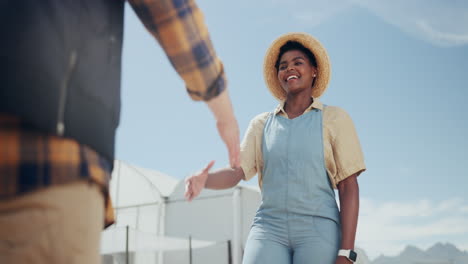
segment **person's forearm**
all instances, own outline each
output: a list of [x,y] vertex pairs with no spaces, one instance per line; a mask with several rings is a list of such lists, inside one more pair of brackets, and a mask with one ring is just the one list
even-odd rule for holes
[[222,92],[216,97],[206,102],[209,108],[213,114],[216,120],[216,121],[221,122],[230,120],[235,119],[235,118],[231,101],[229,97],[229,94],[227,89],[226,89]]
[[244,173],[241,167],[233,169],[234,168],[224,168],[208,174],[208,177],[205,184],[205,188],[212,189],[227,189],[236,186],[240,180],[244,178]]
[[343,249],[354,249],[359,209],[359,187],[357,181],[357,176],[353,175],[339,183],[338,187],[339,191],[340,205],[340,214],[342,234],[341,247]]
[[212,43],[208,29],[204,19],[203,12],[194,1],[152,0],[128,0],[137,15],[146,28],[160,44],[175,70],[184,81],[187,91],[192,99],[197,101],[201,100],[206,101],[215,97],[226,88],[226,79],[223,68],[223,64],[217,55]]

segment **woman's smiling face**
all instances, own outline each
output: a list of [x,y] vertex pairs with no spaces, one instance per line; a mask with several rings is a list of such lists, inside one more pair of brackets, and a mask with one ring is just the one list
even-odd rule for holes
[[284,53],[281,57],[279,61],[277,77],[282,87],[288,94],[292,93],[293,94],[305,91],[308,91],[308,95],[312,94],[311,93],[313,81],[316,75],[317,71],[316,67],[313,66],[308,58],[302,51],[296,50],[291,50]]

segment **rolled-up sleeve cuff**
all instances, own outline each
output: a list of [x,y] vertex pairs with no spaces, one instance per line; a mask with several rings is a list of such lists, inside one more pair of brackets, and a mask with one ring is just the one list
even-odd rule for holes
[[343,173],[338,174],[335,180],[334,188],[337,188],[338,183],[344,180],[350,176],[356,174],[358,176],[367,169],[366,168],[366,167],[362,165],[357,165],[352,167],[351,167],[342,172]]
[[244,173],[244,179],[245,181],[249,181],[251,179],[257,174],[257,170],[256,172],[255,168],[250,168],[249,170],[249,167],[244,165],[245,166],[241,165],[241,167]]
[[212,83],[205,91],[194,91],[189,88],[191,87],[187,87],[187,91],[191,98],[196,101],[208,101],[216,97],[220,94],[226,89],[227,85],[227,80],[225,75],[224,70],[222,70],[215,80]]

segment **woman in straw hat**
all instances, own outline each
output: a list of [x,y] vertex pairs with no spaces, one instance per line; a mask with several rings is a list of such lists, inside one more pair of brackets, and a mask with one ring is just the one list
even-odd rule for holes
[[[262,202],[255,216],[245,249],[243,263],[248,264],[266,263],[271,264],[301,263],[334,264],[352,263],[357,260],[354,246],[359,204],[359,195],[357,177],[365,168],[363,156],[353,123],[348,114],[340,108],[322,104],[318,99],[326,89],[330,79],[330,63],[325,49],[316,39],[306,33],[290,33],[277,38],[267,51],[264,62],[264,77],[270,92],[281,102],[274,111],[258,115],[251,121],[241,146],[241,168],[227,168],[209,173],[213,161],[204,169],[186,180],[186,198],[191,200],[198,195],[203,188],[220,189],[234,187],[241,179],[248,180],[257,174],[262,193]],[[338,188],[341,211],[338,209],[333,188]]]

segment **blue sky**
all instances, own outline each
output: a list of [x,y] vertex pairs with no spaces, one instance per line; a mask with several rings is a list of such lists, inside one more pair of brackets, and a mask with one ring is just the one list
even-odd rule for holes
[[[359,179],[362,203],[357,244],[365,249],[372,258],[380,254],[397,254],[407,243],[425,248],[439,241],[453,242],[460,248],[468,250],[468,196],[466,192],[468,177],[466,166],[468,159],[468,121],[464,104],[468,97],[468,4],[463,1],[445,1],[443,5],[434,0],[393,1],[347,0],[294,0],[222,1],[202,0],[197,2],[202,9],[216,49],[224,63],[229,82],[229,88],[242,137],[250,120],[259,113],[272,110],[278,104],[265,87],[262,72],[263,56],[270,43],[281,34],[293,31],[307,32],[317,37],[328,50],[332,65],[332,79],[327,91],[321,99],[326,104],[340,106],[349,112],[355,123],[365,155],[367,170]],[[126,8],[123,63],[121,124],[117,134],[117,158],[136,165],[156,170],[181,179],[200,168],[214,158],[217,162],[214,167],[221,167],[227,164],[227,153],[216,132],[214,120],[204,103],[190,101],[185,91],[184,85],[170,65],[161,49],[136,18],[131,8]],[[255,178],[246,184],[257,184]]]

